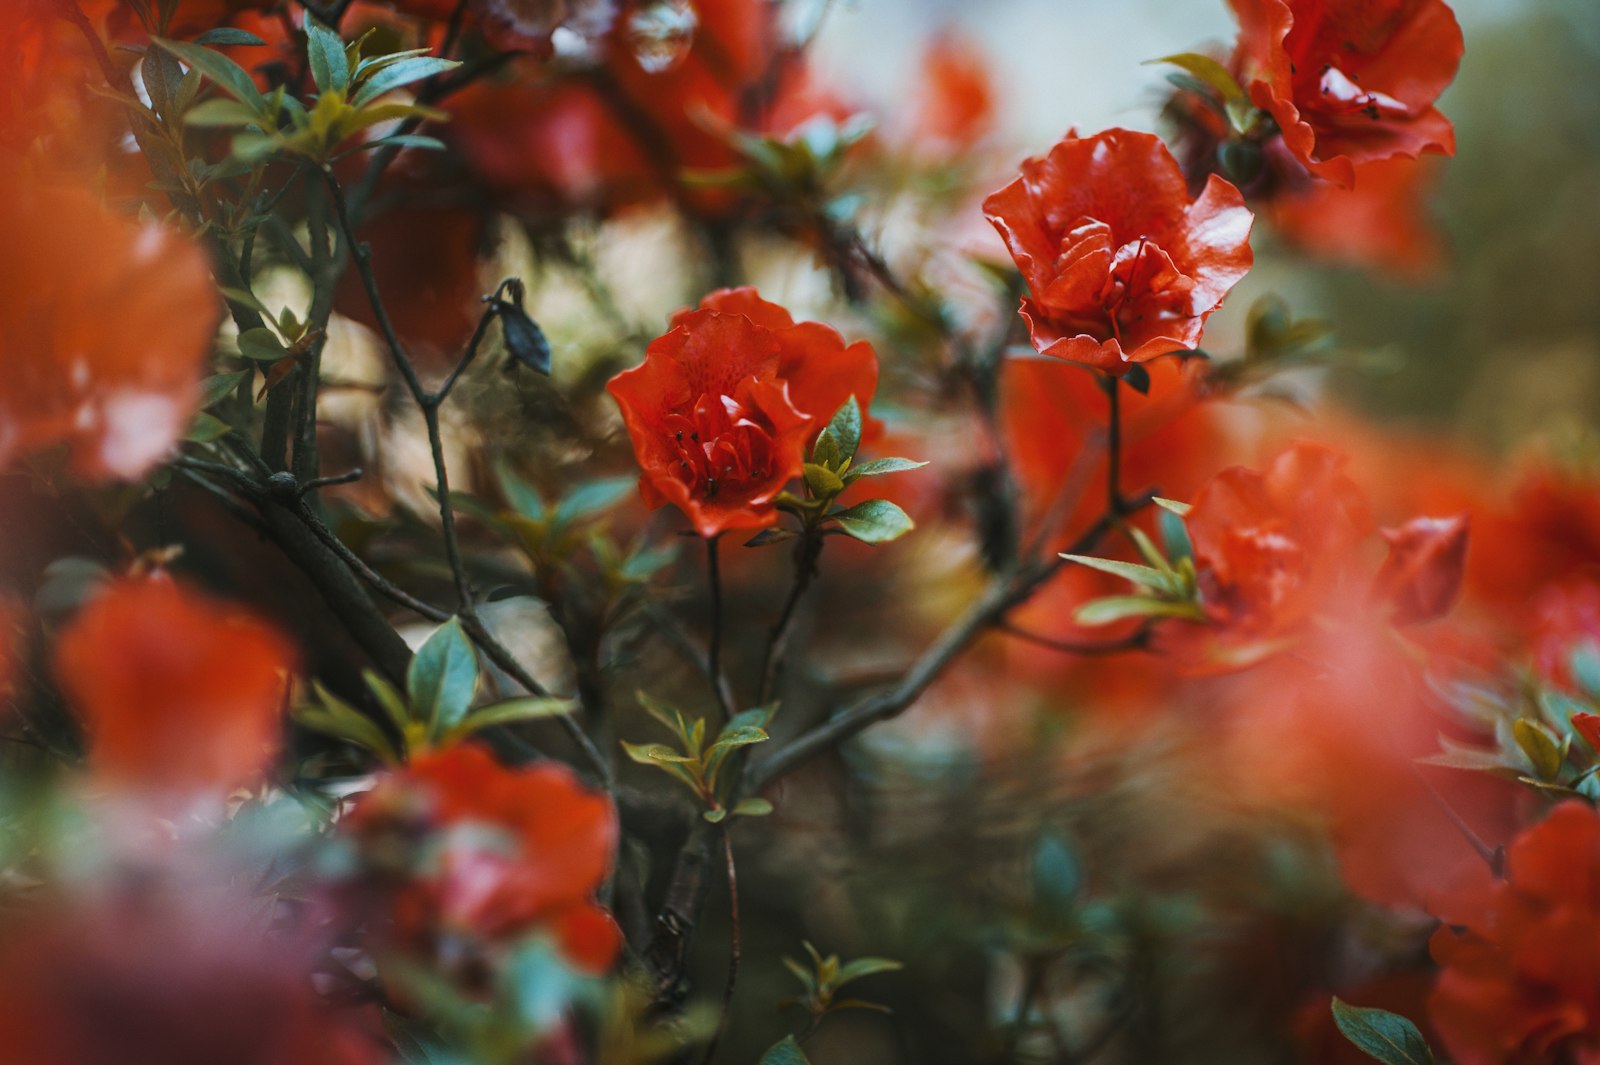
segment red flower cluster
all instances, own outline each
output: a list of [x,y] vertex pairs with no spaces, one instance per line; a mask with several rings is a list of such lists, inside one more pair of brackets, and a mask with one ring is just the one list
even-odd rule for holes
[[676,314],[670,330],[649,345],[644,363],[613,378],[607,387],[620,408],[642,470],[641,493],[653,509],[669,502],[684,512],[701,536],[710,538],[731,529],[766,527],[776,522],[775,498],[801,471],[806,446],[851,395],[865,411],[876,389],[878,366],[874,351],[864,340],[847,345],[836,331],[820,323],[796,323],[785,309],[761,299],[753,288],[712,292],[696,309]]
[[1115,129],[1089,137],[1067,136],[1044,157],[1026,160],[1019,178],[984,201],[984,212],[1006,243],[1031,292],[1021,305],[1036,350],[1120,376],[1131,365],[1198,345],[1205,320],[1252,265],[1249,235],[1253,218],[1237,188],[1213,175],[1198,198],[1190,197],[1183,174],[1165,145],[1152,134]]
[[408,875],[396,898],[393,913],[398,940],[416,949],[441,931],[457,930],[493,939],[539,926],[550,931],[571,963],[594,972],[609,968],[620,945],[620,931],[593,899],[614,858],[619,831],[614,807],[604,795],[586,789],[569,769],[555,762],[509,770],[478,746],[465,745],[417,754],[407,766],[389,773],[352,810],[345,827],[359,839],[377,841],[395,831],[428,839],[426,865]]
[[1368,2],[1329,2],[1325,0],[1230,0],[1242,27],[1233,64],[1255,104],[1273,116],[1292,155],[1315,175],[1348,187],[1354,183],[1357,165],[1400,156],[1414,158],[1426,152],[1454,153],[1454,131],[1449,121],[1432,105],[1454,77],[1464,48],[1461,31],[1444,0],[1372,0]]
[[1534,1065],[1556,1061],[1584,1065],[1600,1062],[1600,816],[1589,804],[1573,801],[1558,806],[1542,822],[1523,832],[1509,847],[1505,880],[1497,880],[1481,866],[1436,904],[1442,923],[1431,939],[1431,952],[1442,969],[1430,1002],[1430,1015],[1447,1052],[1460,1065]]
[[160,575],[146,579],[118,581],[89,603],[62,633],[54,662],[59,683],[83,721],[91,746],[89,763],[97,778],[125,787],[151,792],[221,791],[248,782],[270,766],[280,747],[281,716],[293,650],[282,636],[234,608],[215,602]]

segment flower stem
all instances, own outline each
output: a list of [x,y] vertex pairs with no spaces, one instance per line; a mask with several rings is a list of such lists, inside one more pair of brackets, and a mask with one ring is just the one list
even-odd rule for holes
[[728,972],[718,1025],[709,1042],[700,1065],[710,1065],[726,1028],[736,987],[741,958],[741,939],[740,912],[736,868],[730,833],[726,822],[722,827],[722,835],[730,902],[730,951]]
[[720,535],[707,538],[707,572],[710,600],[710,632],[708,654],[708,669],[713,693],[725,721],[732,716],[732,708],[722,678],[721,656],[722,634],[722,595],[719,558]]

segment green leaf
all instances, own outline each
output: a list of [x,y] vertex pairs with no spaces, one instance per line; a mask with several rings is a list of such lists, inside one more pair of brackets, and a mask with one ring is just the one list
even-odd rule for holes
[[339,36],[308,13],[304,19],[304,26],[307,36],[307,50],[314,82],[322,93],[344,91],[349,86],[349,68],[343,42]]
[[762,530],[742,545],[746,547],[761,547],[783,542],[793,539],[798,535],[793,531],[783,528],[769,528]]
[[1154,588],[1166,587],[1168,583],[1162,572],[1150,566],[1097,557],[1063,553],[1060,557],[1102,572],[1123,578],[1137,585]]
[[838,447],[839,461],[853,460],[859,447],[862,429],[862,413],[856,397],[852,394],[833,416],[826,428]]
[[845,484],[839,476],[826,466],[806,462],[803,466],[804,479],[813,497],[821,499],[829,499],[843,491]]
[[914,528],[914,523],[899,506],[885,499],[873,499],[859,503],[844,511],[831,515],[850,536],[863,542],[873,544],[889,542],[899,538]]
[[1513,724],[1513,734],[1519,747],[1526,756],[1541,780],[1551,781],[1559,774],[1563,759],[1562,753],[1556,742],[1543,727],[1528,718],[1519,718]]
[[1204,620],[1204,613],[1198,605],[1190,602],[1179,602],[1131,596],[1113,596],[1090,601],[1079,607],[1073,617],[1078,624],[1089,626],[1104,625],[1134,617],[1172,617],[1193,620]]
[[388,738],[376,724],[322,686],[320,682],[313,682],[313,689],[321,705],[303,708],[294,715],[296,721],[304,727],[354,744],[372,752],[389,762],[398,761],[398,757]]
[[891,457],[873,460],[858,466],[853,466],[843,474],[844,483],[849,484],[862,477],[877,476],[919,469],[930,465],[925,461],[916,461],[904,458]]
[[566,715],[573,712],[577,705],[573,700],[553,697],[528,697],[508,700],[483,707],[470,713],[455,731],[454,736],[464,736],[497,726]]
[[724,730],[711,747],[711,751],[716,751],[721,749],[745,746],[767,741],[770,737],[763,728],[752,726],[743,726]]
[[229,301],[250,308],[267,317],[271,317],[271,313],[263,303],[255,296],[246,290],[223,287],[219,290],[223,297]]
[[900,971],[904,968],[902,963],[895,960],[877,957],[865,957],[852,960],[842,965],[831,982],[834,987],[838,988],[852,982],[878,973]]
[[791,1034],[767,1050],[760,1060],[759,1065],[810,1065],[810,1061]]
[[555,524],[565,524],[589,517],[604,511],[614,505],[636,488],[638,480],[635,476],[600,479],[583,484],[560,500],[556,508],[554,519]]
[[1156,506],[1181,518],[1186,517],[1193,510],[1193,505],[1162,497],[1152,497],[1152,501]]
[[770,801],[760,798],[747,798],[739,801],[732,810],[733,816],[761,817],[770,815],[774,808]]
[[475,693],[479,672],[476,654],[458,618],[453,617],[434,632],[416,653],[408,669],[406,681],[408,695],[419,718],[428,724],[430,737],[438,738],[455,729],[466,715]]
[[1215,91],[1224,102],[1249,99],[1244,90],[1226,67],[1211,57],[1197,53],[1181,53],[1146,61],[1143,65],[1164,63],[1174,65],[1184,70],[1208,87]]
[[234,27],[218,27],[206,31],[194,39],[195,44],[214,46],[245,46],[256,47],[265,46],[267,42],[254,34]]
[[446,150],[447,146],[442,140],[430,136],[415,134],[396,134],[364,142],[353,150],[358,151],[377,149],[389,146],[438,151]]
[[240,66],[227,56],[198,44],[176,41],[154,36],[152,42],[204,75],[237,100],[254,108],[260,113],[264,108],[264,100],[250,75]]
[[838,469],[842,464],[842,459],[838,442],[832,432],[825,428],[820,434],[812,450],[810,461],[815,464],[826,466],[832,469]]
[[372,670],[368,669],[362,672],[363,681],[389,719],[403,735],[413,720],[410,708],[401,694],[392,683]]
[[203,101],[184,115],[184,123],[189,126],[212,128],[260,125],[263,120],[251,107],[236,100],[217,97]]
[[703,812],[702,816],[705,821],[712,824],[719,824],[727,818],[729,812],[726,808],[718,806]]
[[517,475],[505,462],[501,461],[494,464],[502,494],[514,511],[533,521],[543,521],[545,517],[545,504],[537,489]]
[[1066,839],[1056,832],[1047,832],[1041,835],[1034,848],[1032,859],[1032,877],[1034,898],[1041,911],[1052,916],[1061,915],[1073,908],[1082,883],[1082,870],[1076,855]]
[[1353,1006],[1336,997],[1332,999],[1331,1009],[1337,1026],[1347,1039],[1366,1054],[1386,1065],[1432,1065],[1435,1059],[1416,1025],[1404,1017],[1381,1009]]
[[776,708],[776,704],[757,707],[738,712],[731,717],[717,735],[719,740],[735,731],[751,727],[763,729],[771,719]]
[[417,56],[401,60],[377,70],[355,93],[350,102],[357,107],[362,107],[388,92],[408,84],[425,79],[460,66],[460,62],[431,56]]
[[202,411],[197,413],[184,439],[190,442],[203,444],[212,442],[228,434],[233,427],[211,414]]
[[662,743],[636,744],[621,740],[621,745],[630,759],[636,763],[648,765],[662,764],[679,765],[692,763],[696,760],[686,756]]
[[207,378],[202,383],[201,408],[206,408],[230,396],[238,387],[241,382],[251,375],[250,370],[219,374]]

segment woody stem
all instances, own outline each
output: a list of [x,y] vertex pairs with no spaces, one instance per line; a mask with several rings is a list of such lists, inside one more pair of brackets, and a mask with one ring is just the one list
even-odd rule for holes
[[736,869],[729,827],[726,821],[722,827],[722,834],[727,880],[730,898],[730,943],[729,966],[718,1025],[709,1042],[701,1061],[701,1065],[710,1065],[714,1057],[729,1018],[733,996],[736,989],[741,957],[741,939],[740,912]]

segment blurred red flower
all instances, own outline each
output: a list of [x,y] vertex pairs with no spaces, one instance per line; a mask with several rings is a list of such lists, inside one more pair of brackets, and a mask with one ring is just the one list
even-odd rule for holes
[[642,470],[641,491],[651,508],[670,503],[681,509],[702,536],[712,537],[730,529],[765,527],[777,521],[774,501],[786,484],[800,474],[806,445],[852,395],[865,412],[876,389],[878,366],[873,348],[862,340],[847,346],[836,331],[820,323],[796,323],[785,309],[761,299],[752,287],[714,291],[696,309],[677,313],[669,331],[650,344],[643,363],[614,377],[607,387],[620,407]]
[[63,630],[55,654],[56,677],[90,736],[90,769],[104,781],[151,792],[222,790],[248,782],[271,764],[279,748],[287,670],[296,656],[285,638],[231,606],[216,602],[161,575],[148,578],[119,580],[93,599]]
[[1389,553],[1373,580],[1373,597],[1393,603],[1392,620],[1397,624],[1410,624],[1440,617],[1453,605],[1461,589],[1468,543],[1468,519],[1464,514],[1451,517],[1418,517],[1395,529],[1384,529],[1381,534],[1389,546]]
[[1273,116],[1292,155],[1316,175],[1348,188],[1355,182],[1357,165],[1398,156],[1416,157],[1426,152],[1454,153],[1454,128],[1432,104],[1453,79],[1463,52],[1462,33],[1448,5],[1439,0],[1229,0],[1242,27],[1233,64],[1255,104]]
[[0,347],[7,369],[0,383],[0,468],[22,455],[64,442],[70,449],[73,472],[89,480],[138,478],[164,457],[186,427],[198,399],[199,383],[218,321],[219,305],[206,257],[196,245],[162,225],[124,217],[109,211],[95,195],[70,187],[45,188],[21,175],[0,182],[0,242],[7,250],[0,276]]
[[495,938],[541,926],[553,934],[570,962],[589,971],[609,968],[620,946],[620,929],[592,899],[613,862],[619,831],[615,810],[607,796],[588,790],[566,766],[551,762],[515,769],[505,768],[480,746],[461,745],[415,755],[409,764],[384,775],[350,813],[345,826],[359,837],[375,839],[392,830],[421,830],[429,840],[425,869],[411,875],[395,901],[394,918],[400,940],[414,947],[428,943],[434,933],[456,930]]
[[984,52],[974,41],[947,30],[934,37],[921,58],[920,84],[905,137],[914,154],[931,161],[951,160],[987,136],[996,124],[997,90]]
[[1235,466],[1221,472],[1199,493],[1187,521],[1207,606],[1217,619],[1233,630],[1271,636],[1295,627],[1324,603],[1341,576],[1352,547],[1371,532],[1372,521],[1365,496],[1344,472],[1346,457],[1321,443],[1298,442],[1289,448],[1262,472]]
[[1323,181],[1292,183],[1271,198],[1268,215],[1275,229],[1294,245],[1321,259],[1380,267],[1407,279],[1421,279],[1438,270],[1445,262],[1444,242],[1427,217],[1427,201],[1437,173],[1426,161],[1397,158],[1363,164],[1356,169],[1354,185],[1348,189]]
[[1600,655],[1600,584],[1592,576],[1551,586],[1538,596],[1531,625],[1530,640],[1534,666],[1541,680],[1566,690],[1574,690],[1576,682],[1572,674],[1573,652],[1586,648]]
[[1253,263],[1249,240],[1252,216],[1237,188],[1213,174],[1198,198],[1190,198],[1182,171],[1160,139],[1151,134],[1114,129],[1089,137],[1067,136],[1044,157],[1025,160],[1020,177],[984,201],[984,213],[1005,241],[1031,292],[1020,307],[1037,351],[1088,365],[1119,376],[1133,364],[1197,346],[1206,320]]
[[377,1024],[354,1012],[337,1012],[316,998],[311,984],[315,953],[295,936],[268,935],[259,899],[235,900],[228,906],[196,898],[211,889],[201,884],[198,891],[146,893],[143,889],[96,903],[27,914],[26,922],[9,924],[0,957],[0,1039],[6,1061],[24,1065],[219,1065],[375,1065],[388,1060]]
[[1505,879],[1495,879],[1484,866],[1470,870],[1454,889],[1442,895],[1434,907],[1442,923],[1430,941],[1431,952],[1442,969],[1430,1001],[1430,1014],[1445,1049],[1459,1065],[1593,1065],[1600,1060],[1600,815],[1587,803],[1572,801],[1557,806],[1543,821],[1521,833],[1509,846]]

